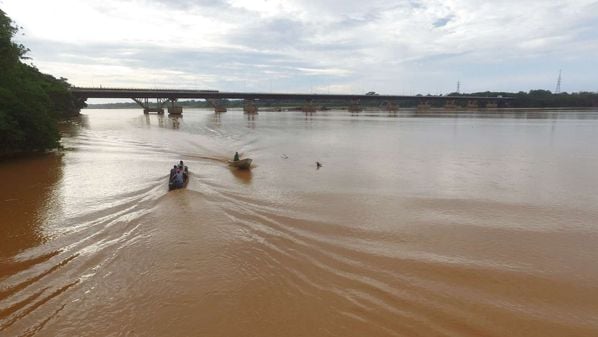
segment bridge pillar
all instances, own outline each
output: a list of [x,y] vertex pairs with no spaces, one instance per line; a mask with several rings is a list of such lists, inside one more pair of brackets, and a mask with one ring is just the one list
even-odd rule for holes
[[305,112],[315,112],[316,110],[316,106],[313,105],[313,101],[311,99],[307,99],[304,104],[302,108],[302,111]]
[[360,103],[360,100],[358,99],[351,99],[348,107],[348,111],[351,112],[359,112],[363,111],[363,109]]
[[458,106],[455,101],[456,100],[448,100],[447,102],[446,100],[445,107],[444,105],[445,110],[455,110],[459,107]]
[[425,111],[429,110],[431,106],[430,105],[428,101],[420,101],[420,102],[417,106],[417,110],[420,111]]
[[183,108],[180,106],[171,106],[173,107],[168,107],[168,113],[171,114],[181,115],[183,112]]
[[168,107],[168,113],[172,115],[181,115],[183,112],[183,108],[180,106],[176,106],[176,103],[177,99],[172,98],[170,99],[169,99],[171,103],[171,106]]
[[164,110],[163,107],[166,102],[169,99],[162,99],[158,98],[156,102],[156,105],[154,106],[150,103],[148,98],[132,98],[135,102],[143,108],[143,110],[144,114],[148,114],[151,112],[155,112],[158,114],[164,114]]
[[255,100],[251,99],[244,99],[243,106],[244,113],[253,114],[254,114],[258,112],[258,108],[255,102]]
[[381,109],[388,112],[396,112],[399,110],[399,106],[396,102],[390,101],[384,101],[381,106]]
[[495,101],[488,101],[486,104],[486,108],[491,108],[489,109],[497,108],[498,106],[497,102]]
[[467,104],[467,108],[470,109],[478,109],[479,107],[478,102],[475,100],[469,100]]
[[227,109],[223,100],[219,99],[206,99],[207,102],[214,108],[214,112],[216,113],[220,113],[228,111],[227,110]]

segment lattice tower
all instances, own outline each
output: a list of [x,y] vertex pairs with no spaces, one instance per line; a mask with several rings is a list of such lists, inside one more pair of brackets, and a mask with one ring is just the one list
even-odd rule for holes
[[561,76],[562,70],[559,70],[559,73],[557,81],[555,90],[555,94],[559,94],[561,91]]

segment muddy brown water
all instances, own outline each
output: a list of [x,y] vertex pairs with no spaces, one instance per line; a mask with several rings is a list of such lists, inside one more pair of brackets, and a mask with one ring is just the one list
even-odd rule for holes
[[[334,110],[309,114],[298,112],[261,112],[255,116],[233,111],[217,115],[210,111],[187,109],[181,119],[142,114],[137,110],[85,110],[81,119],[63,127],[64,152],[0,162],[0,336],[598,336],[598,110],[574,110],[428,113],[371,111],[357,114]],[[168,192],[167,180],[169,168],[182,158],[192,174],[187,189]],[[251,172],[232,171],[225,163],[236,151],[255,160]]]

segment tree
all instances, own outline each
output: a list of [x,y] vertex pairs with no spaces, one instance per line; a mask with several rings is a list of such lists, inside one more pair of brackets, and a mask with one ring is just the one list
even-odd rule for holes
[[77,115],[83,104],[71,95],[68,89],[70,87],[65,78],[57,79],[50,75],[41,73],[38,69],[33,66],[23,63],[28,49],[12,40],[18,29],[4,11],[0,10],[0,156],[18,152],[41,151],[58,147],[60,137],[57,127],[57,119]]

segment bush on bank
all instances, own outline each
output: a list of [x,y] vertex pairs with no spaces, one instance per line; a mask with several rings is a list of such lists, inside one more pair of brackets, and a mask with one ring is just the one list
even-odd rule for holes
[[59,146],[60,135],[57,129],[57,120],[77,115],[84,104],[76,99],[69,91],[69,85],[64,78],[57,79],[50,75],[42,73],[36,68],[23,62],[26,58],[27,49],[22,45],[11,41],[18,30],[9,17],[0,8],[0,157],[16,153],[25,152],[41,151],[55,148]]

